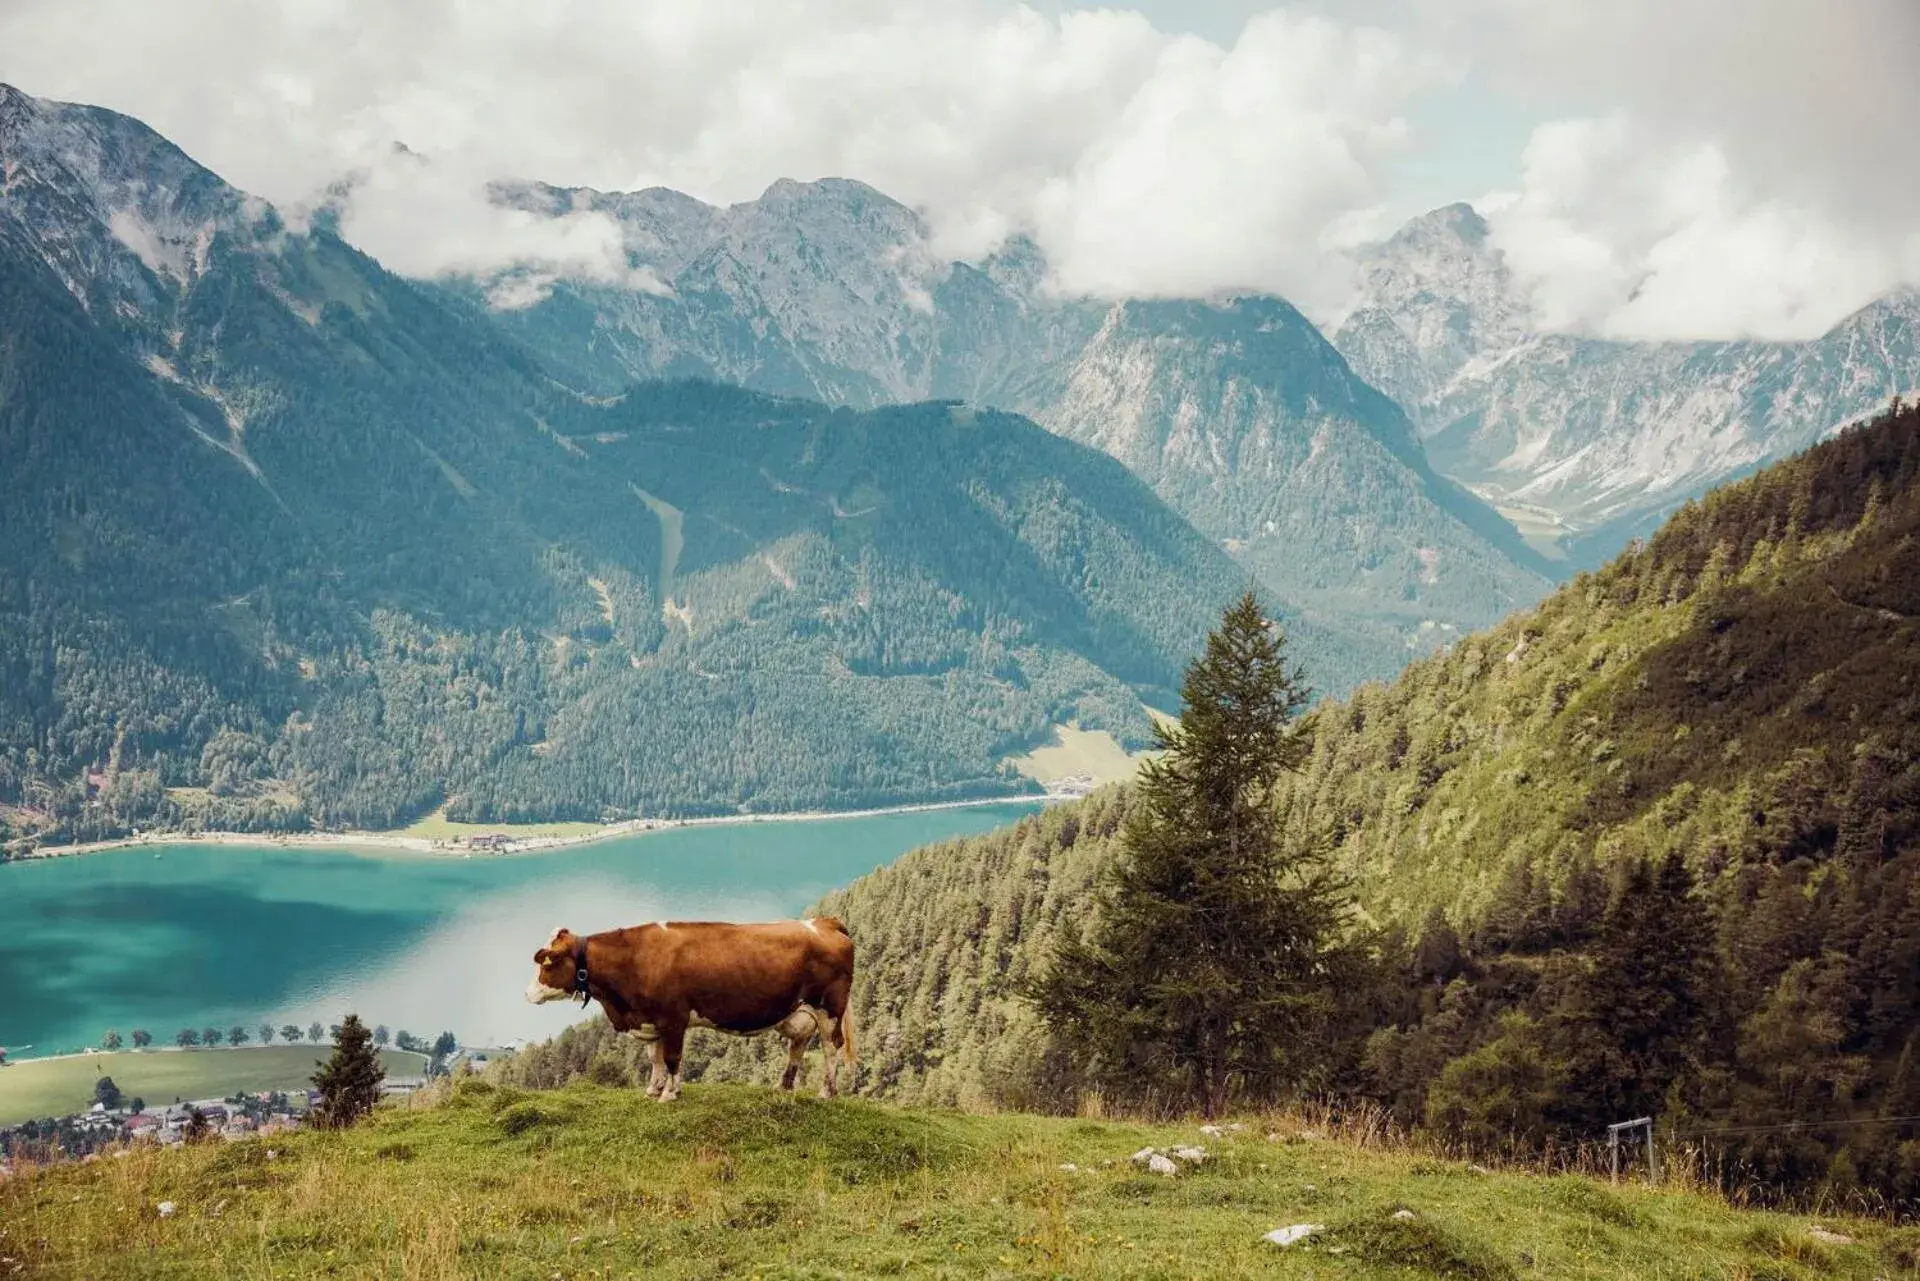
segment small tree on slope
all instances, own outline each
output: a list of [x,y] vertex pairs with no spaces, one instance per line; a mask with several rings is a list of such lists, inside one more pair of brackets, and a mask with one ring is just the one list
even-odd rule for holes
[[1157,731],[1165,756],[1142,767],[1118,858],[1104,871],[1093,922],[1082,939],[1065,930],[1049,969],[1032,991],[1053,1034],[1090,1081],[1118,1100],[1194,1104],[1217,1116],[1235,1088],[1251,1098],[1268,1098],[1307,1068],[1315,1030],[1332,1010],[1342,902],[1338,883],[1326,872],[1317,850],[1282,847],[1271,810],[1272,790],[1282,771],[1299,767],[1310,741],[1294,719],[1309,698],[1299,672],[1284,663],[1284,637],[1249,593],[1229,611],[1185,676],[1180,724]]
[[315,1124],[325,1128],[346,1128],[371,1111],[377,1101],[385,1073],[371,1045],[371,1035],[355,1014],[348,1014],[341,1025],[332,1057],[311,1079],[321,1096],[314,1115]]

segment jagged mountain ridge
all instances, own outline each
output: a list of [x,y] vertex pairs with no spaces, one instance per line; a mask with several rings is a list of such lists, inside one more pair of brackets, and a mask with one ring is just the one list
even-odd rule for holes
[[1901,290],[1845,319],[1820,338],[1799,342],[1634,342],[1538,332],[1530,322],[1526,302],[1479,215],[1458,204],[1424,215],[1361,255],[1363,298],[1335,328],[1334,341],[1361,375],[1398,398],[1419,424],[1435,466],[1508,511],[1533,511],[1556,524],[1575,564],[1597,564],[1690,497],[1809,445],[1920,386],[1920,292]]
[[[257,827],[395,823],[439,805],[487,819],[787,808],[1020,790],[1000,761],[1070,717],[1139,745],[1149,733],[1140,695],[1162,700],[1242,572],[1115,462],[1013,416],[918,404],[866,414],[701,383],[647,383],[608,400],[566,390],[489,319],[385,271],[318,220],[299,231],[128,117],[0,90],[0,452],[10,483],[0,514],[0,834],[101,835],[158,822]],[[1304,621],[1295,629],[1310,666],[1342,657]]]
[[777,182],[758,200],[716,209],[662,188],[622,195],[521,183],[497,186],[496,199],[539,214],[603,211],[625,228],[631,267],[652,272],[665,289],[559,279],[468,281],[450,285],[541,354],[564,381],[602,395],[634,377],[693,371],[762,389],[858,406],[941,396],[1012,410],[1122,459],[1190,520],[1316,622],[1343,631],[1367,674],[1388,675],[1427,642],[1494,619],[1545,591],[1544,566],[1507,523],[1470,494],[1433,473],[1400,408],[1364,385],[1310,323],[1276,297],[1104,302],[1055,296],[1046,289],[1047,265],[1033,244],[1016,238],[983,263],[948,262],[933,254],[927,226],[916,213],[859,182],[832,178],[813,183]]

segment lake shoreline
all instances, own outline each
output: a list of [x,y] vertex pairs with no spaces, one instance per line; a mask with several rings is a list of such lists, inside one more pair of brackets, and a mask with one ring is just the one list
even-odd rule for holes
[[782,822],[816,822],[1031,802],[1046,805],[1080,798],[1078,793],[1043,792],[906,804],[853,810],[822,810],[707,816],[677,819],[633,819],[600,826],[587,833],[512,837],[510,824],[496,829],[509,838],[498,847],[474,847],[469,837],[408,836],[402,830],[334,832],[204,832],[196,833],[148,832],[124,838],[39,848],[0,861],[22,862],[73,857],[153,846],[273,846],[285,848],[328,848],[361,853],[414,853],[463,858],[538,853],[680,828]]

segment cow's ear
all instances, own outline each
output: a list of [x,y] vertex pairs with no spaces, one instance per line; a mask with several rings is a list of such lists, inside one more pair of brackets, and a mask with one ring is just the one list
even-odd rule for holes
[[533,959],[536,965],[544,966],[548,963],[553,954],[549,949],[543,948],[534,953]]

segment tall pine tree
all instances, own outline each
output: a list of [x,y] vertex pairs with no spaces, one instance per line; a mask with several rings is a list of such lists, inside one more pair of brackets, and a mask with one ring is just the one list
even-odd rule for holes
[[311,1079],[321,1096],[314,1118],[316,1123],[325,1128],[345,1128],[373,1110],[386,1072],[372,1047],[371,1033],[355,1014],[348,1014],[340,1026],[332,1057]]
[[1568,1080],[1578,1083],[1576,1092],[1559,1102],[1560,1119],[1572,1128],[1595,1132],[1607,1123],[1657,1113],[1669,1088],[1694,1061],[1709,1023],[1709,1000],[1714,988],[1710,923],[1683,858],[1674,851],[1657,863],[1642,859],[1632,864],[1604,919],[1591,967],[1573,987],[1555,1020]]
[[1218,1115],[1236,1090],[1250,1099],[1267,1099],[1311,1066],[1314,1027],[1325,1024],[1336,980],[1342,898],[1317,849],[1283,847],[1270,809],[1275,780],[1304,761],[1311,742],[1295,718],[1309,698],[1299,673],[1284,662],[1284,637],[1249,592],[1228,612],[1184,677],[1182,719],[1157,731],[1164,756],[1143,766],[1123,834],[1122,853],[1103,875],[1094,920],[1083,939],[1068,930],[1033,993],[1053,1034],[1088,1079],[1121,1102],[1197,1105],[1209,1116]]

